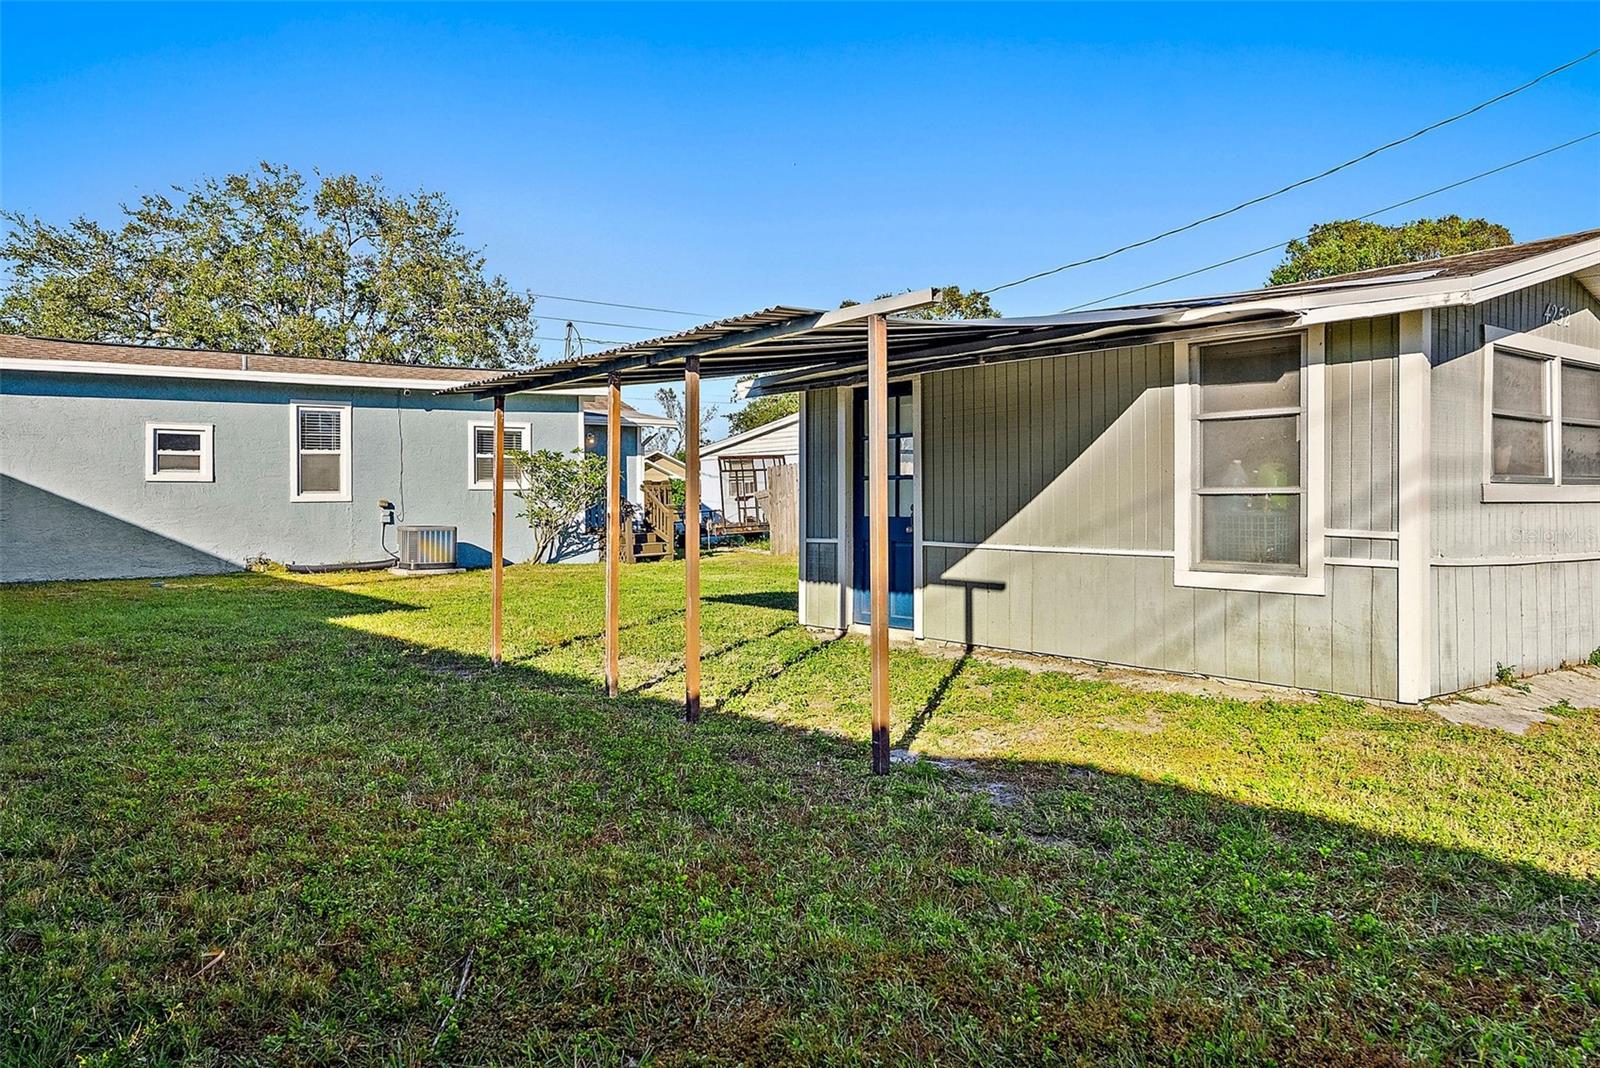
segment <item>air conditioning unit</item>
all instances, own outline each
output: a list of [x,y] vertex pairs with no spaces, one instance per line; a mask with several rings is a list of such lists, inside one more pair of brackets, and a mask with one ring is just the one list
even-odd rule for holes
[[399,567],[408,570],[450,569],[455,567],[457,527],[453,526],[427,525],[398,525]]

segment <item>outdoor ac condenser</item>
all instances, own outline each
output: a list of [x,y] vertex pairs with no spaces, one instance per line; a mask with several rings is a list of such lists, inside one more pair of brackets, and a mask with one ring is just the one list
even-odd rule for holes
[[410,570],[447,569],[455,567],[457,527],[453,526],[425,525],[399,525],[398,529],[399,567]]

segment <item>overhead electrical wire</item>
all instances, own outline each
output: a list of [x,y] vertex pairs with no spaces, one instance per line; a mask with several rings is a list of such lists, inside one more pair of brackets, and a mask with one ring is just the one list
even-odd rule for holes
[[[1365,221],[1385,213],[1502,172],[1600,136],[1600,129],[1591,132],[1512,161],[1394,203],[1357,217],[1354,221]],[[1303,235],[1297,234],[1257,249],[1163,279],[1066,308],[1063,312],[1072,312],[1188,278],[1283,248],[1288,242]]]
[[714,317],[710,314],[658,307],[607,301],[588,298],[581,298],[534,292],[530,295],[541,299],[581,303],[585,304],[688,316],[708,320]]
[[1187,223],[1095,255],[1036,272],[980,291],[987,295],[1035,280],[1108,259],[1128,251],[1145,246],[1257,205],[1332,175],[1377,155],[1468,117],[1524,91],[1555,75],[1574,67],[1600,54],[1600,48],[1595,48],[1524,83],[1460,112],[1369,150],[1315,174]]

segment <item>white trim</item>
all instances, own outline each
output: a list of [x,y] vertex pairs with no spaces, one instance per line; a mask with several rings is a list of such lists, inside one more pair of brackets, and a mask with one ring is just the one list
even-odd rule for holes
[[1464,568],[1498,566],[1519,566],[1546,563],[1560,563],[1583,562],[1600,560],[1600,551],[1582,551],[1576,552],[1523,557],[1504,556],[1473,558],[1436,558],[1430,561],[1432,567]]
[[[121,377],[145,377],[257,382],[280,384],[427,390],[431,392],[471,383],[498,372],[486,368],[481,374],[456,380],[446,379],[389,378],[322,373],[301,373],[254,371],[246,369],[197,368],[96,361],[0,357],[0,370],[55,373],[105,375]],[[546,395],[603,395],[603,387],[575,387],[566,389],[541,390]],[[217,355],[234,355],[217,351]]]
[[1077,546],[1052,546],[1006,543],[983,542],[983,543],[929,540],[923,543],[924,547],[1071,555],[1122,556],[1171,559],[1175,554],[1170,550],[1150,550],[1113,547]]
[[1397,560],[1376,558],[1370,559],[1343,557],[1326,557],[1324,563],[1329,566],[1365,567],[1370,568],[1399,569],[1401,563]]
[[1324,531],[1325,537],[1335,538],[1398,541],[1400,536],[1398,531],[1365,530],[1330,528]]
[[1431,495],[1433,446],[1431,417],[1433,324],[1430,310],[1404,313],[1399,318],[1397,461],[1399,476],[1398,521],[1397,700],[1414,704],[1432,695],[1433,635],[1431,568]]
[[[1298,333],[1301,338],[1301,415],[1303,427],[1301,487],[1302,511],[1301,534],[1305,568],[1303,573],[1287,574],[1261,571],[1203,569],[1195,566],[1196,511],[1197,417],[1198,379],[1189,341],[1174,341],[1174,585],[1184,587],[1255,592],[1280,592],[1317,595],[1326,594],[1326,478],[1325,329],[1319,324]],[[1223,344],[1265,336],[1280,336],[1289,331],[1270,331],[1221,336],[1205,344]]]
[[[333,502],[350,502],[352,498],[352,404],[343,402],[325,402],[302,400],[292,400],[289,405],[290,429],[289,500],[294,503]],[[337,492],[322,492],[302,493],[299,489],[300,448],[299,429],[299,414],[302,409],[331,410],[340,412],[341,491]]]
[[[1483,326],[1484,341],[1477,354],[1480,364],[1482,411],[1482,476],[1480,501],[1487,504],[1508,503],[1600,503],[1600,483],[1565,483],[1561,439],[1563,425],[1562,366],[1567,363],[1600,370],[1600,350],[1539,336],[1530,332],[1513,332],[1487,324]],[[1545,422],[1546,459],[1550,475],[1549,481],[1496,480],[1493,475],[1494,425],[1495,411],[1493,398],[1495,354],[1500,347],[1514,354],[1543,360],[1548,413]]]
[[[144,473],[146,482],[185,483],[209,483],[214,481],[214,424],[197,424],[151,421],[145,423],[145,448]],[[158,430],[185,433],[197,433],[200,437],[200,469],[193,471],[176,470],[161,472],[156,471],[156,437]]]
[[[467,489],[474,491],[488,491],[492,489],[492,478],[481,481],[476,480],[476,430],[481,429],[493,429],[494,425],[493,420],[474,420],[467,423],[469,442],[467,473]],[[532,442],[531,423],[507,421],[504,426],[507,432],[518,429],[522,431],[523,451],[533,451],[527,447]],[[514,490],[520,488],[520,481],[508,480],[503,485],[503,490]]]
[[918,639],[924,638],[923,588],[924,584],[923,518],[923,466],[922,459],[923,437],[922,400],[923,396],[922,375],[912,378],[913,485],[914,489],[912,533],[913,537],[913,636]]

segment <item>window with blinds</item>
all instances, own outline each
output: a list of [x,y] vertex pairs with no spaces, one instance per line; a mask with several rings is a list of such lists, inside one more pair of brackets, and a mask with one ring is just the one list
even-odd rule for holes
[[[471,437],[471,467],[470,486],[476,489],[492,488],[494,460],[494,428],[492,424],[474,424],[470,427]],[[521,469],[513,460],[510,454],[515,451],[526,451],[529,438],[529,428],[524,424],[508,424],[504,428],[504,447],[507,454],[505,462],[504,486],[519,486],[521,479]]]
[[296,442],[294,499],[303,500],[329,499],[349,500],[349,471],[348,426],[350,408],[343,406],[295,405]]
[[1196,567],[1217,569],[1300,573],[1304,568],[1303,520],[1304,408],[1302,381],[1302,337],[1290,334],[1198,347],[1198,388],[1194,416],[1195,520],[1198,530]]

